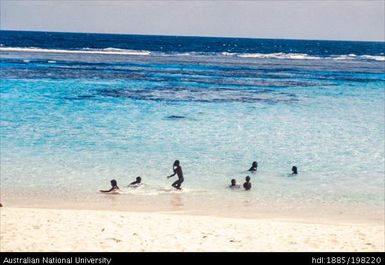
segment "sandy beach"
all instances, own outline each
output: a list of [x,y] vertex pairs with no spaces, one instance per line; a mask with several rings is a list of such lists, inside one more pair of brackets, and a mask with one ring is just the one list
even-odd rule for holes
[[0,245],[0,251],[96,251],[122,251],[126,252],[161,251],[384,251],[384,226],[380,224],[350,223],[314,223],[274,219],[249,219],[206,216],[195,216],[166,213],[146,213],[115,211],[48,209],[23,208],[1,208]]

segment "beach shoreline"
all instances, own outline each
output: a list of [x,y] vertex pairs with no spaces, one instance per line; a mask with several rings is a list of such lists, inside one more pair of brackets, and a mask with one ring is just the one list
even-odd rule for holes
[[12,208],[75,210],[110,211],[119,212],[130,212],[164,214],[195,216],[206,216],[226,218],[245,219],[266,219],[321,224],[348,223],[382,225],[385,223],[385,214],[383,205],[374,205],[363,203],[334,204],[297,202],[293,201],[282,202],[272,201],[268,202],[259,201],[249,197],[232,197],[226,199],[222,197],[214,197],[209,199],[208,197],[201,198],[187,194],[176,192],[155,196],[134,195],[120,194],[74,194],[63,197],[59,196],[55,198],[45,193],[44,196],[33,196],[28,198],[15,194],[11,196],[3,196],[1,201],[4,206]]
[[41,251],[114,251],[137,252],[160,251],[196,251],[200,252],[211,251],[348,251],[384,251],[384,225],[369,223],[354,223],[338,222],[331,224],[309,222],[305,219],[301,222],[297,220],[262,218],[255,219],[218,217],[167,213],[91,210],[49,209],[0,207],[1,216],[0,237],[1,241],[0,252]]

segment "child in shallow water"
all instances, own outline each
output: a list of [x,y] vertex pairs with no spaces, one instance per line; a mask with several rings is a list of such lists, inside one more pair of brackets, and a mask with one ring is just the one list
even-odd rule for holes
[[239,187],[241,186],[236,184],[236,180],[234,179],[231,180],[231,185],[228,187],[232,189],[236,189],[241,188]]
[[184,178],[182,168],[180,165],[180,161],[176,159],[173,165],[173,171],[174,173],[166,177],[169,178],[170,178],[176,175],[177,175],[178,179],[171,185],[175,188],[179,190],[181,190],[181,186],[184,181]]
[[246,181],[243,185],[244,189],[246,190],[250,190],[251,188],[250,178],[248,175],[245,179]]
[[140,185],[141,183],[141,177],[139,176],[135,178],[137,179],[136,180],[128,185],[130,187],[136,187]]
[[114,179],[110,181],[111,183],[111,188],[108,190],[100,190],[100,192],[106,193],[119,190],[119,187],[117,185],[117,181]]
[[258,164],[255,160],[252,164],[252,165],[248,171],[252,172],[256,172],[257,170]]

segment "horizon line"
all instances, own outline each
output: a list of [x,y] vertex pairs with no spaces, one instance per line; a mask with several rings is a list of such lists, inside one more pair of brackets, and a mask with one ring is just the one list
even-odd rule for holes
[[345,42],[372,42],[385,43],[385,38],[382,40],[347,40],[327,39],[323,39],[289,38],[277,38],[255,37],[245,37],[223,36],[214,36],[184,35],[162,34],[149,34],[127,33],[116,33],[94,32],[60,31],[53,31],[31,30],[9,29],[1,29],[0,27],[0,31],[13,31],[26,32],[47,33],[82,34],[89,34],[112,35],[124,35],[143,36],[166,37],[177,37],[206,38],[239,39],[272,40],[291,40],[296,41],[294,40],[311,41],[322,41]]

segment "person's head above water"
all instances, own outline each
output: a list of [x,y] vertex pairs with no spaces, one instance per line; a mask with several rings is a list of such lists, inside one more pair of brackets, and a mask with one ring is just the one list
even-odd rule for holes
[[246,190],[250,190],[251,188],[251,184],[249,175],[248,177],[247,175],[245,179],[246,181],[243,185],[244,189]]
[[257,171],[258,164],[255,160],[252,164],[252,165],[248,171],[255,172]]
[[107,190],[100,190],[100,192],[107,193],[114,191],[119,190],[119,187],[117,185],[117,181],[114,179],[113,178],[110,182],[111,184],[111,188]]
[[112,187],[116,187],[117,185],[117,181],[114,179],[113,178],[110,182]]
[[233,179],[231,181],[231,186],[235,186],[236,185],[236,181],[237,180]]
[[136,178],[136,182],[139,183],[141,182],[141,177],[139,176],[137,177]]
[[292,174],[298,174],[297,168],[298,167],[294,166],[292,168]]

